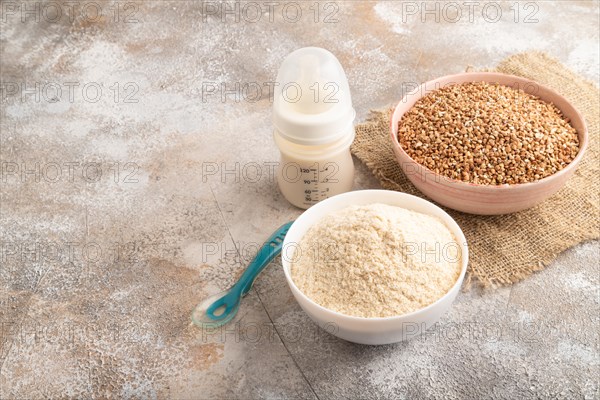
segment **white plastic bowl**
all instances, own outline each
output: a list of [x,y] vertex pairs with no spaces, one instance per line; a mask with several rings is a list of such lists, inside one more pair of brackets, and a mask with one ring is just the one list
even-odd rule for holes
[[[468,261],[468,247],[463,233],[455,221],[443,210],[430,202],[415,196],[393,191],[381,190],[364,190],[341,194],[320,202],[303,213],[291,226],[284,240],[282,255],[282,264],[287,282],[295,298],[303,310],[321,327],[333,335],[352,342],[373,345],[389,344],[409,339],[416,336],[436,323],[449,308],[459,291],[466,272]],[[292,280],[290,269],[293,253],[302,237],[310,227],[326,215],[351,205],[365,205],[375,203],[381,203],[401,207],[441,218],[454,235],[461,247],[462,257],[461,273],[456,283],[444,296],[429,306],[411,313],[393,317],[379,318],[364,318],[345,315],[320,306],[301,292]]]

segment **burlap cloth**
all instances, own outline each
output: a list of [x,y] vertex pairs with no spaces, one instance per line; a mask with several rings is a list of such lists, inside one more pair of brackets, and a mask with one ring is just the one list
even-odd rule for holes
[[[542,53],[526,53],[512,56],[501,62],[496,71],[528,78],[553,88],[570,100],[586,118],[590,137],[589,148],[576,173],[558,193],[534,208],[510,215],[490,216],[477,216],[446,209],[463,230],[469,245],[470,259],[467,283],[474,277],[485,286],[507,285],[514,283],[545,267],[561,252],[576,244],[587,240],[596,239],[600,236],[599,162],[600,94],[597,86],[573,73],[557,61]],[[365,163],[385,189],[395,190],[424,197],[405,177],[394,156],[389,139],[389,123],[391,109],[373,111],[367,122],[357,126],[352,152]]]

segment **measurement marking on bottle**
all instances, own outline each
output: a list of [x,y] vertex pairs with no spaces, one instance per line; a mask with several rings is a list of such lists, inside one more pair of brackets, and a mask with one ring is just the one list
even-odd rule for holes
[[303,167],[299,167],[301,181],[304,185],[304,204],[308,206],[312,205],[331,196],[332,191],[331,184],[335,184],[339,182],[336,176],[338,168],[334,163],[328,162],[323,165],[316,163],[311,166]]

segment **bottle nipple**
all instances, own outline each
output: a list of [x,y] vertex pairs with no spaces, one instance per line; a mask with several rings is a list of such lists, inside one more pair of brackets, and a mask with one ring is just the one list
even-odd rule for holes
[[327,111],[336,103],[324,101],[324,85],[332,86],[336,84],[333,82],[325,82],[321,74],[321,66],[318,57],[312,54],[304,54],[299,61],[299,76],[297,84],[301,91],[301,95],[296,103],[290,103],[290,105],[296,112],[304,114],[319,114]]
[[355,113],[352,104],[349,87],[345,73],[341,64],[333,54],[325,49],[314,47],[308,47],[299,49],[289,54],[283,62],[278,72],[274,95],[273,112],[273,121],[275,129],[283,138],[297,144],[306,145],[320,145],[333,142],[341,139],[353,131],[353,124]]

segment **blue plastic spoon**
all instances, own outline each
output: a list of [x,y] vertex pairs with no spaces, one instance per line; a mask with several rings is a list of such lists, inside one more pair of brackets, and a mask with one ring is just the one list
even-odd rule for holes
[[285,236],[293,222],[288,222],[276,230],[260,249],[237,282],[227,290],[208,297],[198,304],[193,311],[191,317],[194,324],[202,328],[217,327],[225,324],[231,320],[237,313],[242,297],[248,293],[257,277],[264,268],[281,252]]

